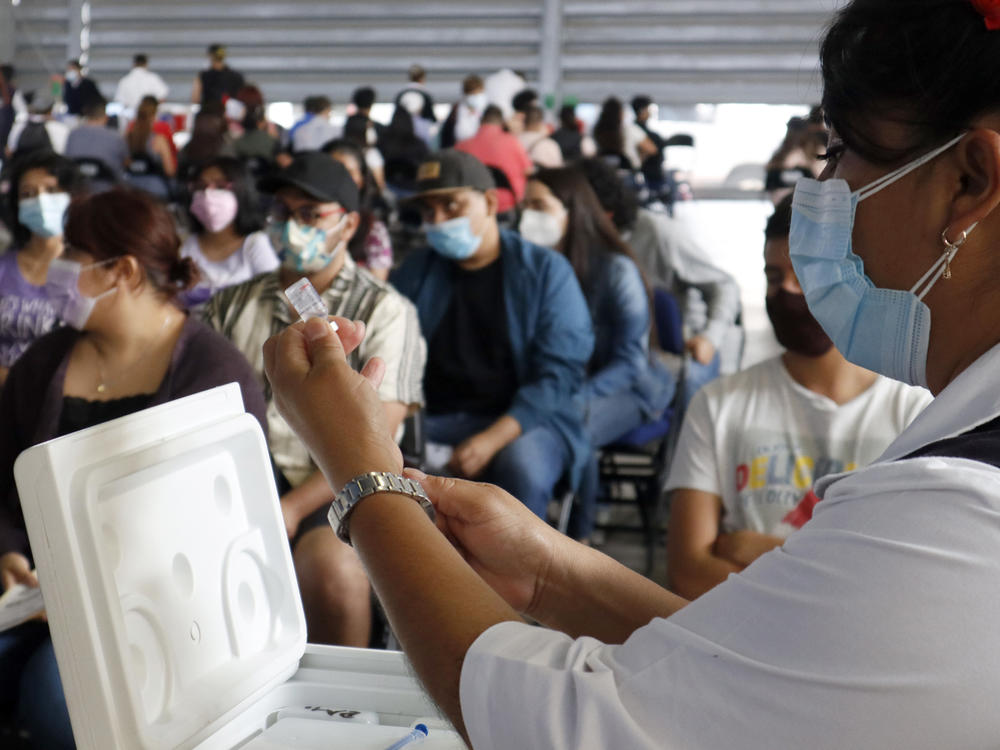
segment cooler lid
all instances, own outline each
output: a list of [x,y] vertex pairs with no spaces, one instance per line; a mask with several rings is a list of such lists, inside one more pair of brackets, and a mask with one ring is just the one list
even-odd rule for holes
[[295,574],[264,437],[257,420],[244,412],[239,385],[231,384],[149,409],[30,448],[17,459],[15,475],[50,623],[51,633],[79,750],[119,748],[163,749],[192,747],[294,672],[305,647],[306,629]]

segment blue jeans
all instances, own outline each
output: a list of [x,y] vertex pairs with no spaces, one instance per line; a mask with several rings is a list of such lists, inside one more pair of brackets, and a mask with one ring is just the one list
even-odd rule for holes
[[607,396],[590,398],[586,405],[585,431],[596,449],[605,446],[640,426],[646,421],[637,397],[628,391]]
[[37,622],[29,622],[0,634],[0,704],[16,708],[19,728],[29,731],[33,747],[46,750],[73,750],[75,746],[67,708],[52,644],[47,625]]
[[[522,435],[499,452],[487,467],[481,479],[498,486],[517,498],[542,519],[546,519],[548,506],[556,484],[569,467],[570,455],[568,447],[559,435],[547,427],[538,427]],[[496,421],[497,417],[464,413],[441,415],[426,415],[425,428],[428,441],[454,446],[486,429]]]

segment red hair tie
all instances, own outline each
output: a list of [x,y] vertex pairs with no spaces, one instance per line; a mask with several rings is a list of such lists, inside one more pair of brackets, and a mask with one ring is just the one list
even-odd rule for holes
[[984,18],[987,29],[992,30],[996,30],[1000,29],[1000,0],[971,0],[973,6]]

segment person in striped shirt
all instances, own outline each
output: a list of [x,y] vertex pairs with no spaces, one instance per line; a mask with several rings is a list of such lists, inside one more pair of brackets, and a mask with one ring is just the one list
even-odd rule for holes
[[298,154],[291,166],[261,183],[262,190],[275,193],[275,209],[268,231],[281,260],[280,269],[218,292],[207,304],[202,315],[244,353],[263,383],[268,400],[269,445],[281,494],[281,507],[293,551],[311,642],[365,647],[369,642],[371,627],[370,591],[367,577],[354,551],[336,538],[325,517],[334,494],[303,444],[276,410],[264,375],[262,349],[264,342],[298,318],[285,301],[283,290],[302,277],[309,278],[332,314],[363,323],[367,332],[364,345],[351,356],[355,370],[377,356],[386,370],[379,391],[391,429],[398,435],[406,415],[423,405],[422,383],[427,350],[414,306],[400,294],[356,265],[346,248],[360,223],[358,189],[343,165],[318,151]]

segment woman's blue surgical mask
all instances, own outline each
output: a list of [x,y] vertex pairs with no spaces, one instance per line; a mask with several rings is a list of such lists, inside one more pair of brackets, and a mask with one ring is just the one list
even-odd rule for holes
[[[926,368],[931,321],[930,309],[921,301],[948,268],[961,243],[947,245],[943,254],[910,291],[877,288],[865,273],[862,259],[852,251],[852,237],[858,203],[874,195],[949,150],[963,138],[964,134],[853,193],[844,179],[817,180],[803,179],[797,183],[793,201],[790,241],[791,261],[812,313],[843,355],[854,364],[902,382],[927,387]],[[962,238],[972,231],[974,224]]]
[[46,238],[62,235],[65,216],[71,200],[69,194],[64,192],[56,193],[43,193],[34,198],[20,199],[18,206],[18,220],[20,224],[27,228],[34,234]]
[[426,229],[426,234],[428,242],[433,249],[446,258],[455,261],[461,261],[466,260],[474,255],[481,245],[482,237],[475,235],[472,230],[470,221],[468,217],[459,217],[441,223],[429,225]]

